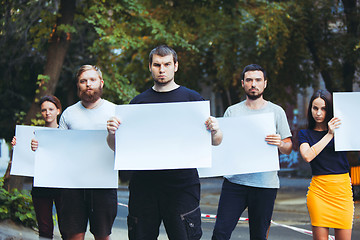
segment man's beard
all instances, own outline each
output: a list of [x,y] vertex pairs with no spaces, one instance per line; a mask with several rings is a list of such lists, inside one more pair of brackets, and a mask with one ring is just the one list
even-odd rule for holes
[[81,100],[88,103],[93,103],[95,102],[101,97],[102,93],[103,90],[101,86],[98,86],[100,87],[96,89],[92,89],[92,91],[82,90],[81,92],[78,88],[78,95]]
[[252,95],[248,93],[246,93],[247,97],[251,100],[256,100],[260,98],[263,94],[263,92],[260,93],[256,95]]

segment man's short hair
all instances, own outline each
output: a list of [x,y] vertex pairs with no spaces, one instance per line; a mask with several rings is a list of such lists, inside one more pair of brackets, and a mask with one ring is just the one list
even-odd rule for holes
[[77,72],[75,78],[78,83],[78,81],[80,76],[83,72],[91,70],[95,70],[98,73],[100,80],[103,80],[102,76],[102,72],[101,71],[97,66],[93,65],[82,65]]
[[241,80],[244,80],[245,73],[249,71],[262,71],[264,76],[264,80],[267,80],[266,73],[266,72],[260,65],[256,64],[252,64],[248,65],[243,69],[242,76]]
[[151,66],[153,59],[153,55],[158,55],[162,57],[167,56],[171,54],[173,56],[174,64],[177,63],[177,54],[174,49],[173,49],[166,45],[159,45],[150,52],[149,57],[149,62]]

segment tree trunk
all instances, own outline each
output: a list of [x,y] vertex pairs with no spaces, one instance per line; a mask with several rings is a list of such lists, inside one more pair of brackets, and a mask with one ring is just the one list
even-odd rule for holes
[[[35,118],[37,112],[39,112],[39,108],[38,103],[41,97],[47,94],[54,94],[58,81],[62,67],[67,51],[69,47],[71,38],[70,33],[66,33],[58,31],[57,27],[63,24],[72,25],[74,17],[75,11],[75,1],[71,0],[61,0],[59,12],[59,16],[56,21],[54,28],[49,40],[49,45],[47,55],[47,61],[45,66],[43,75],[49,76],[48,81],[42,81],[39,87],[39,91],[37,91],[35,95],[34,100],[26,116],[25,120],[25,124],[31,124],[31,119]],[[7,188],[10,189],[16,188],[22,190],[25,177],[15,176],[7,176],[6,179],[8,184]],[[8,170],[11,166],[11,161],[9,162]]]
[[316,69],[320,70],[320,73],[325,83],[326,89],[331,92],[336,91],[335,87],[333,83],[333,79],[332,79],[330,71],[328,71],[327,66],[327,65],[318,55],[317,47],[316,44],[316,40],[312,39],[312,37],[311,36],[306,39],[308,48],[310,53],[312,57],[312,59],[316,68]]
[[[320,59],[318,51],[318,46],[322,46],[322,43],[316,40],[311,32],[306,40],[307,40],[307,44],[316,68],[320,70],[321,75],[325,83],[326,87],[330,92],[339,91],[345,91],[349,92],[353,91],[353,82],[355,77],[356,69],[356,64],[359,59],[359,54],[355,50],[356,43],[358,45],[360,20],[359,11],[357,5],[357,0],[342,0],[344,7],[344,11],[345,17],[344,22],[346,26],[346,46],[344,46],[343,55],[338,57],[342,59],[342,73],[340,81],[341,81],[341,85],[334,84],[337,79],[333,78],[326,59]],[[308,19],[312,19],[311,14]],[[317,29],[320,31],[322,29]]]
[[344,7],[345,19],[345,23],[347,27],[347,38],[349,39],[349,43],[347,47],[346,47],[343,66],[343,87],[345,91],[353,91],[353,81],[356,71],[356,64],[359,58],[359,54],[354,49],[359,40],[360,34],[359,28],[360,22],[359,18],[360,18],[359,10],[357,7],[357,0],[342,0]]
[[31,119],[35,118],[36,114],[39,110],[38,102],[41,97],[48,94],[54,94],[59,78],[62,67],[67,51],[69,47],[71,38],[69,33],[59,32],[57,27],[63,24],[72,25],[74,17],[75,11],[75,1],[71,0],[61,0],[59,12],[60,13],[53,30],[53,32],[49,40],[49,46],[47,54],[47,61],[45,66],[43,75],[49,76],[49,80],[42,80],[40,85],[39,90],[35,95],[34,100],[26,116],[25,120],[25,124],[31,124]]

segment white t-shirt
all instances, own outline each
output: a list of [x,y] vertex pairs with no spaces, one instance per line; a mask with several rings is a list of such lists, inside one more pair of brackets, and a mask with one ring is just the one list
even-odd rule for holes
[[65,109],[60,118],[59,128],[62,129],[87,130],[107,130],[107,122],[111,117],[115,115],[115,107],[116,105],[106,100],[102,99],[102,101],[98,107],[92,109],[88,109],[84,107],[80,101],[72,105]]

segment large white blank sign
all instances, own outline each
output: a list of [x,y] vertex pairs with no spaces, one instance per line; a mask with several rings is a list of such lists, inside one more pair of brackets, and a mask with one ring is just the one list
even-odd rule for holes
[[276,133],[273,113],[268,113],[264,114],[259,114],[241,117],[234,117],[218,118],[219,123],[223,134],[223,142],[218,146],[213,146],[212,157],[212,168],[199,168],[198,171],[200,177],[210,177],[237,174],[260,172],[279,170],[279,162],[277,146],[267,144],[265,138],[267,135]]
[[56,131],[40,130],[35,132],[36,138],[40,143],[35,155],[35,165],[34,186],[45,187],[76,188],[118,188],[118,175],[116,170],[114,170],[114,153],[107,145],[106,138],[107,134],[107,130],[62,130]]
[[333,93],[334,116],[339,118],[341,120],[341,124],[339,128],[335,130],[335,135],[334,139],[335,143],[335,151],[355,151],[360,150],[360,113],[360,92],[346,92],[342,93]]
[[206,129],[205,122],[210,115],[209,105],[209,101],[199,101],[195,102],[168,103],[156,104],[139,104],[121,105],[116,107],[116,116],[120,119],[121,123],[115,135],[115,148],[116,152],[115,157],[115,169],[128,170],[145,170],[207,167],[211,167],[211,133]]

